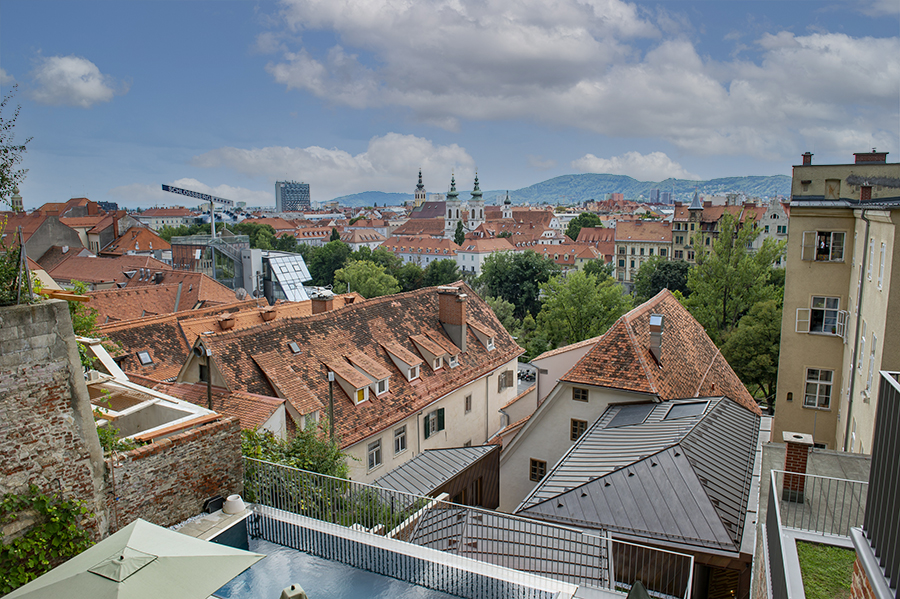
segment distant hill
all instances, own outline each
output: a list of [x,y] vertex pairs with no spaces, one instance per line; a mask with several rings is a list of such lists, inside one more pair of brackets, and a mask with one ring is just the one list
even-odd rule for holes
[[[727,193],[743,193],[751,197],[771,198],[790,195],[791,178],[786,175],[734,177],[720,178],[707,181],[697,181],[671,178],[660,182],[643,182],[624,175],[594,174],[576,174],[556,177],[521,189],[509,191],[511,201],[515,204],[576,204],[591,200],[604,200],[609,193],[621,193],[629,200],[649,199],[652,190],[657,189],[663,192],[673,192],[675,201],[690,201],[695,189],[703,196],[723,195]],[[335,198],[341,205],[354,207],[396,205],[413,201],[413,194],[376,192],[370,191]],[[505,191],[484,191],[486,203],[491,204],[501,201],[507,195]],[[460,198],[469,198],[469,191],[460,191]]]

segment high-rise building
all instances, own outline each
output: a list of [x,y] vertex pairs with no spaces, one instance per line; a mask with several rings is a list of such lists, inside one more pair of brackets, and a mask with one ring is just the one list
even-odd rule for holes
[[793,168],[783,310],[773,439],[781,439],[785,430],[812,435],[815,444],[830,449],[867,453],[872,452],[879,370],[900,371],[900,335],[896,334],[896,316],[900,307],[900,277],[897,270],[900,253],[900,163],[887,164],[885,152],[858,153],[853,164],[813,165],[809,152],[803,156],[803,164]]
[[301,182],[291,181],[276,181],[275,187],[276,197],[276,212],[293,212],[310,210],[311,206],[310,201],[310,191],[309,184]]

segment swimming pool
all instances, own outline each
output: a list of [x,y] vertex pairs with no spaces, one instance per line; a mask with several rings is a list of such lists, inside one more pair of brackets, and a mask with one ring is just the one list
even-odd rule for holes
[[250,538],[248,550],[266,555],[266,557],[231,581],[213,595],[225,599],[278,599],[282,590],[292,584],[300,584],[310,599],[343,599],[361,597],[376,599],[457,599],[452,595],[429,589],[389,577],[321,558],[264,540]]

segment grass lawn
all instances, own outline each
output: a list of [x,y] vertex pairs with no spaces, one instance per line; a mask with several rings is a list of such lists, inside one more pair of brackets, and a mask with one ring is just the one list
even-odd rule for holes
[[848,599],[850,595],[853,567],[856,556],[855,550],[802,541],[796,542],[806,599]]

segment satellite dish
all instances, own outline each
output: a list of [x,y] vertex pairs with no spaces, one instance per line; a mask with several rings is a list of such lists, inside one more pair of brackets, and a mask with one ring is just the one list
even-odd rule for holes
[[245,288],[240,287],[235,289],[235,294],[236,298],[238,301],[242,301],[246,298],[248,294]]

